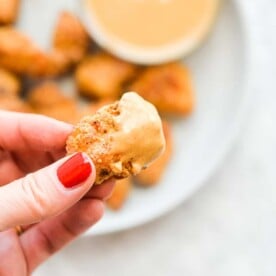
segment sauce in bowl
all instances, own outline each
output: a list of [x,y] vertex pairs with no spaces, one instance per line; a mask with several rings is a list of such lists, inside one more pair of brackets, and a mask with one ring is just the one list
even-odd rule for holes
[[198,45],[208,32],[213,22],[218,6],[219,0],[86,0],[86,5],[87,15],[90,20],[90,29],[96,40],[104,47],[123,58],[138,62],[144,60],[151,60],[151,63],[158,63],[158,54],[161,62],[165,59],[172,59],[185,54]]

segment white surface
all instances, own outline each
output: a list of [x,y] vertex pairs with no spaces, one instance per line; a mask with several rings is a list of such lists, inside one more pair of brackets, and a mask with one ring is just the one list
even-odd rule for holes
[[155,275],[230,276],[264,276],[276,274],[275,252],[276,248],[276,202],[275,198],[276,190],[276,133],[275,124],[276,110],[275,106],[276,40],[275,34],[276,22],[275,16],[276,4],[275,0],[244,0],[240,1],[247,9],[247,16],[250,23],[250,32],[254,47],[254,88],[252,92],[254,103],[246,126],[232,153],[228,155],[220,171],[209,180],[207,184],[190,199],[175,211],[156,221],[130,231],[100,237],[80,239],[46,263],[35,273],[36,276],[53,275],[113,275]]
[[89,2],[85,0],[81,0],[82,5],[81,6],[80,13],[84,19],[87,29],[92,35],[97,43],[110,52],[117,56],[132,62],[140,64],[158,64],[168,62],[185,56],[200,45],[210,31],[213,22],[218,9],[217,7],[220,0],[215,0],[213,3],[213,12],[210,17],[204,21],[206,23],[197,28],[193,34],[189,37],[175,43],[170,43],[161,47],[146,47],[136,46],[113,35],[108,34],[104,29],[95,15],[89,6]]

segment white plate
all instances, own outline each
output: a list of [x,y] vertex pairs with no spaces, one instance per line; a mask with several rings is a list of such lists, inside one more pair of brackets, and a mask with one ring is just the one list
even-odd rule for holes
[[[175,146],[175,153],[160,185],[150,189],[141,189],[135,188],[129,200],[122,210],[118,212],[107,212],[103,220],[85,235],[108,233],[130,228],[150,221],[170,211],[186,199],[201,186],[220,164],[223,158],[232,145],[240,129],[241,124],[246,113],[246,108],[248,104],[247,69],[249,63],[248,56],[249,51],[241,7],[238,1],[226,1],[223,5],[213,32],[203,46],[184,61],[192,69],[196,91],[197,102],[196,109],[192,116],[187,119],[177,121],[174,126]],[[18,24],[19,28],[31,35],[42,47],[48,47],[50,43],[51,30],[59,10],[65,7],[76,11],[78,7],[78,0],[62,0],[56,1],[34,0],[24,0],[22,13]]]

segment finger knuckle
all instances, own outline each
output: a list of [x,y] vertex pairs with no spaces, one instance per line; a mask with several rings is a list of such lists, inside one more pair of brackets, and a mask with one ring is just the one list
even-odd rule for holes
[[24,194],[25,194],[27,205],[32,217],[38,219],[38,220],[42,220],[52,215],[53,209],[53,204],[50,197],[37,178],[35,174],[28,174],[24,179],[22,182],[22,189]]

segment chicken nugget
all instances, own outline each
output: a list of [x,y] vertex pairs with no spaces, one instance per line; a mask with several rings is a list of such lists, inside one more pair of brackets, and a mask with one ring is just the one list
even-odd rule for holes
[[56,51],[52,51],[49,55],[40,50],[29,38],[18,31],[11,27],[0,27],[0,66],[1,66],[15,73],[32,77],[45,77],[54,76],[63,73],[67,67],[65,56]]
[[166,148],[163,154],[151,164],[151,166],[144,170],[136,176],[136,179],[140,185],[146,187],[156,185],[160,180],[164,172],[169,161],[170,161],[173,150],[173,141],[172,136],[171,127],[168,122],[164,121],[162,123],[163,127],[163,131],[165,136],[166,144]]
[[130,85],[129,90],[135,91],[147,100],[154,104],[160,112],[178,115],[185,115],[192,112],[194,105],[194,93],[190,74],[188,69],[181,64],[177,63],[168,64],[146,68],[136,81]]
[[64,99],[50,107],[41,107],[36,109],[36,112],[43,115],[62,121],[69,123],[76,123],[79,119],[77,107],[77,102],[72,99]]
[[17,97],[13,96],[6,96],[4,97],[0,97],[0,109],[4,110],[20,112],[28,113],[32,112],[32,110],[30,106],[25,102],[21,99]]
[[78,118],[77,103],[75,100],[65,96],[65,93],[59,88],[57,84],[50,82],[45,82],[35,87],[28,93],[27,100],[37,113],[41,114],[63,121],[71,123],[77,122]]
[[77,68],[75,75],[76,82],[79,90],[82,95],[93,98],[103,98],[108,97],[116,99],[120,96],[120,93],[122,89],[122,85],[133,77],[136,71],[136,66],[116,58],[108,54],[104,53],[99,53],[92,56],[87,57]]
[[55,30],[54,36],[53,47],[61,53],[64,54],[70,63],[76,63],[80,61],[84,56],[88,50],[89,42],[89,37],[84,27],[76,16],[68,12],[64,11],[61,14],[58,20]]
[[13,23],[16,19],[20,2],[19,0],[0,0],[0,25],[2,24],[4,25]]
[[67,99],[63,92],[56,83],[49,81],[48,81],[38,85],[29,91],[28,96],[27,94],[27,99],[32,107],[35,109],[40,108],[50,108],[62,101]]
[[[165,145],[165,141],[162,129],[161,120],[154,106],[144,100],[134,92],[124,94],[121,100],[101,108],[93,115],[84,117],[76,126],[66,142],[66,147],[68,154],[79,152],[86,152],[93,161],[96,169],[96,177],[95,184],[100,184],[105,180],[113,177],[117,179],[125,178],[133,174],[137,174],[151,163],[163,152]],[[145,137],[150,137],[150,139],[145,139]]]
[[17,76],[6,70],[2,68],[0,68],[0,97],[7,96],[19,96],[21,85],[19,80]]
[[41,62],[41,66],[34,66],[33,71],[30,71],[29,76],[32,77],[55,77],[60,76],[68,72],[70,68],[71,63],[70,62],[67,58],[62,52],[55,49],[54,49],[47,53],[42,53],[41,59],[40,64]]
[[132,186],[132,182],[130,177],[127,178],[119,180],[117,180],[112,194],[110,198],[106,201],[108,206],[109,207],[114,210],[117,210],[121,208],[126,201],[129,196]]

